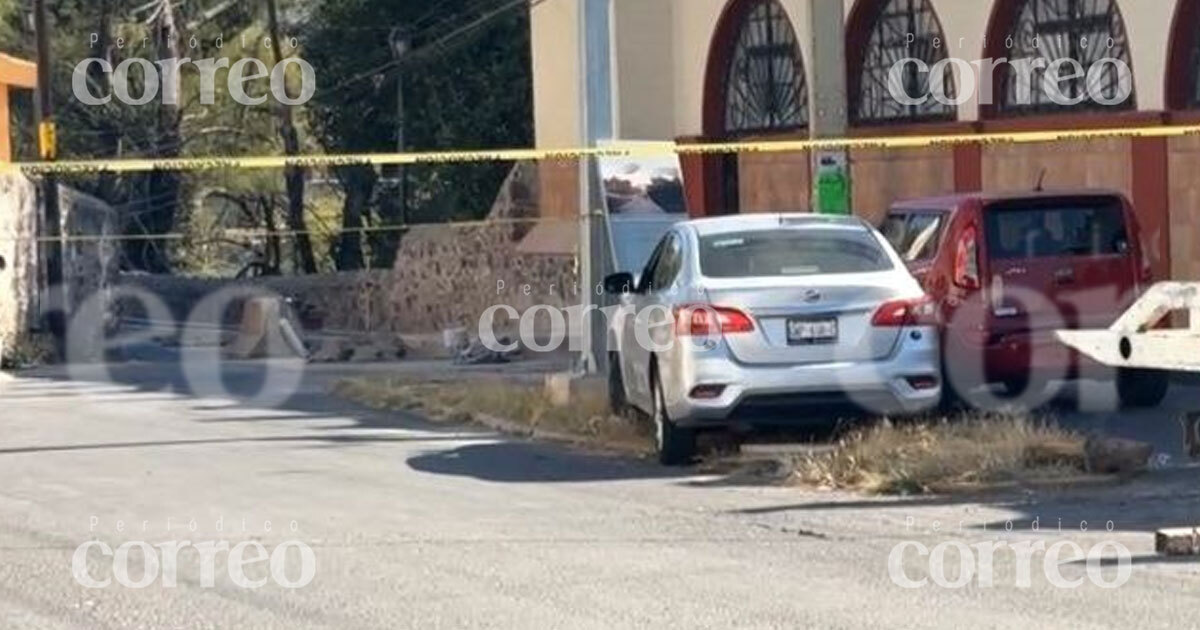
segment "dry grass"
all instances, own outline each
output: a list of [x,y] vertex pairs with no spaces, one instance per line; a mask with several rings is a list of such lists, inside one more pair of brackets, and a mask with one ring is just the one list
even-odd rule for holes
[[806,484],[887,494],[914,494],[1010,482],[1042,481],[1078,475],[1083,472],[1085,438],[1051,424],[1018,415],[990,414],[949,421],[945,419],[904,424],[884,422],[854,432],[840,440],[832,452],[806,456],[795,463],[794,479]]
[[[1085,437],[1023,415],[991,414],[966,417],[950,421],[944,419],[902,423],[884,421],[853,431],[838,441],[831,451],[783,462],[791,480],[802,484],[884,494],[915,494],[976,488],[994,484],[1048,481],[1078,476],[1085,470]],[[551,405],[540,386],[516,384],[495,379],[435,383],[373,378],[346,379],[336,384],[333,393],[376,409],[417,412],[435,421],[468,422],[495,418],[535,435],[566,436],[594,446],[645,454],[650,442],[646,424],[610,415],[604,393],[581,391],[567,408]]]
[[335,394],[376,409],[418,412],[431,419],[452,422],[471,422],[491,417],[536,432],[564,435],[609,448],[644,452],[648,445],[647,430],[643,425],[632,420],[610,415],[606,397],[600,392],[580,392],[574,397],[570,406],[561,407],[551,404],[540,387],[493,380],[477,380],[442,383],[416,383],[393,379],[357,378],[340,381],[334,387]]

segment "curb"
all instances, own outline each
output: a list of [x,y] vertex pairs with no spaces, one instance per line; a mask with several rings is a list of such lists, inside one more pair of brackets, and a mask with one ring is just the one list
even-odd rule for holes
[[465,423],[479,425],[503,435],[531,440],[559,443],[595,451],[623,454],[633,456],[641,456],[645,454],[641,451],[621,445],[607,444],[594,441],[584,436],[552,430],[539,429],[487,414],[471,414],[471,419]]
[[1084,474],[1054,479],[1041,479],[987,483],[947,483],[931,484],[929,488],[934,494],[990,494],[1018,490],[1063,491],[1069,490],[1116,486],[1126,481],[1129,476],[1116,474],[1106,475],[1094,475]]

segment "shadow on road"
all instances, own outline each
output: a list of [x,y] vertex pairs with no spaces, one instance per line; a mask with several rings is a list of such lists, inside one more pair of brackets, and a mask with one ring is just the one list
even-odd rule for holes
[[226,438],[187,440],[171,440],[58,445],[0,448],[0,455],[97,450],[128,449],[246,443],[297,442],[329,442],[347,444],[374,442],[378,443],[431,442],[457,440],[461,438],[447,437],[391,437],[344,435],[320,437],[309,435],[277,436],[257,438]]
[[620,457],[585,454],[546,444],[506,441],[463,446],[450,450],[433,452],[409,458],[408,463],[413,469],[426,473],[469,477],[486,481],[516,483],[547,483],[605,481],[628,479],[670,478],[686,474],[638,460]]
[[[114,364],[91,370],[92,378],[71,377],[61,369],[34,370],[22,376],[38,380],[21,380],[2,395],[12,401],[72,397],[84,404],[94,401],[115,405],[130,402],[132,414],[140,403],[152,401],[158,403],[175,400],[200,416],[186,421],[212,425],[265,422],[294,422],[298,431],[283,437],[240,438],[23,446],[0,450],[0,455],[43,452],[163,447],[246,442],[314,443],[337,447],[367,444],[430,443],[432,450],[408,457],[407,463],[415,470],[431,474],[459,476],[488,481],[512,483],[606,481],[633,479],[666,478],[691,474],[686,471],[672,471],[631,457],[590,454],[564,445],[532,442],[499,436],[480,427],[455,423],[436,423],[411,412],[373,410],[329,394],[330,387],[340,377],[353,375],[345,370],[308,370],[303,363],[224,362],[219,380],[227,395],[219,397],[196,392],[185,376],[184,368],[176,362]],[[301,379],[293,391],[263,392],[268,369],[300,370]],[[421,431],[422,436],[404,437],[387,434],[389,430]],[[388,374],[377,365],[369,367],[372,374]],[[438,451],[435,443],[456,443]],[[397,453],[397,457],[411,455],[411,450]]]

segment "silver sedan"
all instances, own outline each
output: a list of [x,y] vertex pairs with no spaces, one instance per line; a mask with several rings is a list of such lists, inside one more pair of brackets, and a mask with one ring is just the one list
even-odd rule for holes
[[693,459],[697,429],[796,422],[808,411],[847,407],[882,414],[911,414],[936,406],[942,397],[937,310],[887,241],[860,219],[806,215],[759,215],[697,220],[676,224],[661,240],[640,276],[621,272],[605,279],[605,289],[621,300],[609,328],[610,397],[615,409],[638,409],[654,419],[660,460],[667,465],[684,465]]

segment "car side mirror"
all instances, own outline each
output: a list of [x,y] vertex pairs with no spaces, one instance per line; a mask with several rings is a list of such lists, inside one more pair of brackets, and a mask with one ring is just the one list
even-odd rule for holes
[[619,296],[634,293],[636,289],[636,284],[632,273],[622,272],[607,276],[604,280],[603,286],[606,293],[610,295]]

